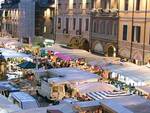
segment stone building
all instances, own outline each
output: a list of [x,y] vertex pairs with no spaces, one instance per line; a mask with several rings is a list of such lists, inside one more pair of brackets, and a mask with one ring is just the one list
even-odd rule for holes
[[100,53],[104,54],[108,56],[116,56],[116,54],[122,58],[126,58],[135,63],[140,65],[146,63],[150,61],[150,27],[149,29],[150,23],[149,19],[150,17],[150,13],[149,15],[150,7],[150,0],[94,0],[94,8],[92,11],[92,20],[93,24],[92,28],[91,45],[91,50],[94,52]]
[[139,64],[144,64],[148,62],[150,59],[150,20],[149,22],[150,15],[149,10],[150,12],[150,0],[120,0],[119,7],[119,29],[119,36],[118,43],[119,51],[119,55],[122,57],[128,58],[135,63],[141,65]]
[[92,23],[92,27],[91,44],[91,48],[92,52],[98,53],[99,54],[103,54],[107,56],[115,57],[116,56],[118,47],[117,46],[118,28],[118,22],[119,18],[118,13],[118,7],[117,0],[94,0],[94,4],[93,2],[94,7],[91,13]]
[[36,2],[35,13],[35,35],[38,36],[44,36],[42,37],[49,39],[53,39],[54,41],[54,23],[55,9],[52,5],[54,4],[54,0],[39,0]]
[[57,0],[56,5],[57,16],[56,33],[56,42],[66,44],[74,48],[86,49],[87,50],[89,49],[90,33],[90,15],[89,13],[92,8],[92,0]]
[[32,43],[36,40],[38,40],[39,39],[34,39],[39,36],[44,38],[43,39],[43,40],[46,38],[52,38],[53,40],[54,30],[53,28],[54,24],[54,18],[53,20],[54,12],[54,7],[51,7],[52,4],[54,4],[54,0],[5,0],[4,4],[3,2],[2,4],[2,8],[1,8],[3,12],[2,25],[2,36],[6,35],[6,36],[10,35],[10,37],[14,37],[19,39],[22,43],[26,44],[30,44]]
[[1,4],[2,17],[1,24],[2,28],[1,26],[1,35],[4,36],[12,36],[13,38],[17,38],[19,37],[18,30],[19,13],[18,8],[19,0],[15,0],[9,1],[11,0],[5,0],[5,2]]
[[32,0],[20,0],[19,7],[19,14],[20,12],[19,19],[19,37],[21,42],[25,44],[31,44],[29,43],[33,42],[35,35],[35,2]]

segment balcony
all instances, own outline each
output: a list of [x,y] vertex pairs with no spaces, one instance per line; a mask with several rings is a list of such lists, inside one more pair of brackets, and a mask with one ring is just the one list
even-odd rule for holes
[[106,40],[117,41],[117,37],[113,35],[104,34],[96,33],[92,33],[92,39],[97,39]]
[[107,9],[97,8],[99,9],[94,9],[90,11],[90,14],[97,17],[118,17],[118,9]]

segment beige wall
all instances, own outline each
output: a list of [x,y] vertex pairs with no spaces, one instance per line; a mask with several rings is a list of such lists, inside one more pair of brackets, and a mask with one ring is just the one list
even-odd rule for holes
[[[145,50],[144,52],[145,54],[144,57],[146,63],[148,58],[146,58],[149,53],[150,49],[149,50],[150,44],[149,45],[150,31],[150,0],[147,0],[147,7],[148,11],[146,21],[146,30],[145,27],[145,16],[146,4],[146,0],[141,0],[140,5],[140,10],[138,11],[136,11],[136,5],[134,7],[134,15],[133,12],[133,0],[129,0],[129,6],[128,11],[124,11],[124,0],[120,0],[120,5],[119,5],[120,10],[119,17],[120,15],[119,24],[119,51],[121,56],[124,56],[129,58],[131,53],[130,54],[131,46],[132,28],[132,23],[134,27],[135,26],[139,26],[141,27],[140,42],[140,43],[133,42],[132,49],[132,59],[136,59],[139,60],[140,58],[142,62],[143,60],[143,42],[145,45]],[[127,40],[125,41],[123,41],[123,25],[128,25],[128,29]],[[132,16],[134,16],[133,23],[132,22]],[[144,36],[145,38],[145,43],[144,40]],[[136,4],[136,0],[135,3]]]
[[[56,42],[68,44],[70,41],[72,37],[79,37],[84,38],[88,40],[91,40],[89,39],[90,31],[90,18],[89,11],[91,10],[90,6],[89,8],[86,8],[86,2],[89,0],[82,0],[82,3],[81,0],[75,0],[76,8],[73,7],[73,0],[60,0],[58,4],[57,2],[58,8],[58,12],[56,28]],[[63,33],[64,28],[65,30],[66,22],[66,18],[70,19],[69,20],[69,27],[68,34]],[[78,29],[79,31],[79,19],[82,19],[82,28],[81,35],[77,35],[76,32]],[[61,29],[58,29],[58,18],[61,18]],[[85,30],[86,24],[86,19],[89,19],[88,31]],[[73,21],[74,17],[76,20],[76,26],[74,30],[73,28]],[[91,5],[90,1],[89,4],[90,5]]]
[[52,8],[47,8],[44,12],[44,17],[45,21],[44,26],[44,34],[43,34],[45,38],[54,39],[53,31],[54,29],[53,23],[54,21],[53,22],[54,13],[54,9]]
[[[19,13],[18,9],[8,9],[10,10],[5,9],[3,12],[2,19],[3,17],[2,22],[3,27],[2,30],[2,34],[5,35],[10,35],[14,37],[14,38],[18,38],[18,27]],[[6,14],[7,11],[7,16]]]
[[[94,7],[95,9],[100,8],[101,8],[101,4],[102,6],[101,2],[103,1],[107,1],[105,0],[94,0]],[[119,0],[111,0],[110,3],[111,1],[110,6],[110,8],[117,8],[117,4],[118,2],[117,1]],[[108,5],[107,4],[107,6],[108,6]]]

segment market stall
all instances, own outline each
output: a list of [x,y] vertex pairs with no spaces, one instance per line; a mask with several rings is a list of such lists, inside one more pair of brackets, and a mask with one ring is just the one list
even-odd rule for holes
[[150,71],[147,67],[143,66],[140,66],[134,65],[130,63],[123,63],[125,64],[119,63],[121,64],[111,64],[104,67],[102,68],[105,70],[109,70],[111,72],[110,77],[111,78],[117,78],[117,80],[125,83],[128,85],[135,86],[143,86],[149,84],[150,84],[150,77],[149,75]]
[[18,52],[14,50],[4,48],[0,48],[0,52],[1,51],[3,56],[7,59],[8,58],[21,58],[31,60],[31,55],[26,55],[28,54]]

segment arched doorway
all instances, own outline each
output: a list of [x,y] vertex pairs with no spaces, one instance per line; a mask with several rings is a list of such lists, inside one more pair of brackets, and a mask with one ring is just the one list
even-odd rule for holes
[[78,48],[83,49],[89,51],[89,43],[87,39],[84,38],[80,40],[80,47]]
[[116,48],[113,46],[109,46],[107,52],[108,57],[116,57]]
[[80,43],[78,38],[74,37],[72,37],[70,41],[70,42],[69,46],[73,48],[79,48],[79,43]]
[[137,53],[136,51],[133,55],[133,63],[137,64],[138,65],[142,65],[143,62],[142,53],[141,53],[137,51]]
[[101,43],[99,42],[97,43],[96,43],[94,48],[94,52],[99,53],[103,53],[103,47]]

